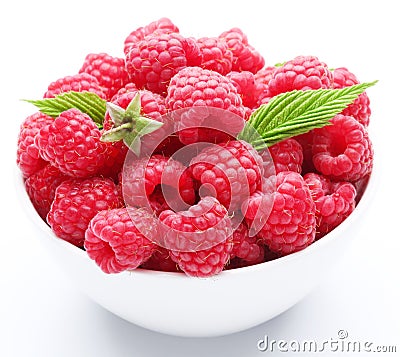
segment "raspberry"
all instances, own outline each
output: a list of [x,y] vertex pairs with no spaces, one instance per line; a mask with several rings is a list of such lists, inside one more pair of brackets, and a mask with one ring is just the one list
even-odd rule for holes
[[132,46],[139,41],[144,39],[148,35],[155,33],[159,34],[164,33],[179,33],[178,27],[172,23],[170,19],[164,17],[145,26],[137,29],[130,33],[125,40],[124,45],[124,52],[126,56]]
[[243,105],[250,108],[254,108],[257,107],[259,96],[262,92],[264,88],[257,83],[256,83],[254,74],[248,71],[244,71],[240,72],[231,72],[226,75],[232,82],[236,88],[242,99]]
[[[188,67],[180,71],[171,79],[166,100],[166,105],[168,110],[173,111],[185,108],[193,108],[193,110],[179,111],[177,116],[179,135],[180,141],[185,144],[189,144],[201,141],[219,142],[217,140],[221,135],[212,130],[207,130],[198,126],[203,126],[218,129],[218,124],[223,131],[229,130],[234,136],[242,129],[244,121],[241,119],[244,115],[244,109],[241,98],[232,82],[227,78],[216,72],[203,69],[199,67]],[[212,108],[217,108],[225,110],[227,112],[217,111],[213,111]],[[225,135],[222,138],[225,142],[229,136]],[[235,114],[230,116],[231,113]]]
[[[136,268],[150,258],[156,247],[154,243],[140,231],[145,223],[149,228],[154,226],[154,222],[151,216],[145,213],[144,211],[124,208],[119,209],[103,210],[94,216],[89,225],[85,233],[85,239],[84,246],[89,257],[106,273],[118,273],[127,270],[131,270]],[[156,232],[148,232],[150,238]]]
[[85,232],[91,220],[99,211],[122,207],[121,199],[116,186],[110,179],[93,177],[88,179],[70,179],[63,182],[57,187],[52,205],[50,211],[47,216],[47,221],[53,231],[58,237],[67,241],[79,247],[83,247]]
[[[104,149],[104,156],[105,158],[103,163],[97,172],[97,176],[106,177],[110,178],[116,182],[118,175],[121,171],[128,151],[128,147],[124,143],[123,141],[119,141],[115,142],[101,142]],[[104,133],[104,130],[101,132]]]
[[305,173],[312,172],[316,171],[313,162],[313,158],[312,149],[314,134],[314,130],[305,133],[294,137],[295,140],[302,146],[303,158],[302,169],[302,173]]
[[274,260],[280,257],[279,254],[276,253],[271,251],[265,244],[264,247],[264,261],[266,262]]
[[[276,192],[271,196],[266,196],[258,191],[252,195],[242,207],[243,212],[250,227],[259,230],[257,234],[269,248],[273,252],[285,255],[304,249],[314,241],[316,229],[315,204],[312,198],[310,190],[301,175],[294,172],[287,171],[278,173],[276,177]],[[264,210],[264,205],[270,204],[272,198],[273,202],[272,210],[269,216],[264,218],[265,222],[256,222],[254,219],[255,215],[254,211]],[[266,201],[262,201],[265,196]]]
[[356,189],[350,182],[340,182],[332,183],[322,176],[313,173],[309,173],[304,176],[304,179],[310,188],[316,207],[316,229],[317,231],[316,236],[317,240],[325,235],[345,220],[355,208]]
[[262,90],[259,95],[256,106],[257,107],[261,106],[263,104],[267,104],[271,99],[273,97],[268,88],[268,86],[264,85],[265,86],[260,88],[262,88]]
[[192,159],[190,167],[193,177],[206,187],[204,189],[214,191],[215,195],[219,202],[225,206],[229,211],[233,211],[240,207],[242,201],[261,187],[261,180],[263,173],[263,162],[261,157],[251,145],[243,141],[238,141],[234,140],[222,144],[209,146],[202,150],[197,156]]
[[272,145],[269,149],[270,154],[274,163],[276,173],[284,171],[291,171],[301,173],[302,169],[303,157],[303,151],[302,147],[299,142],[292,138],[290,138]]
[[[160,155],[154,155],[148,159],[145,158],[126,163],[122,176],[123,195],[126,203],[133,206],[140,207],[152,206],[149,200],[151,195],[158,186],[162,185],[168,202],[175,208],[188,204],[193,204],[195,199],[195,194],[193,180],[188,170],[179,162]],[[158,211],[157,205],[153,204],[154,210]],[[160,204],[165,207],[162,202],[159,197]]]
[[101,135],[99,129],[89,116],[74,108],[65,111],[55,118],[51,124],[44,127],[40,130],[35,139],[35,143],[39,149],[42,157],[65,174],[75,177],[87,177],[95,175],[104,164],[106,152],[105,147],[100,140]]
[[196,205],[191,207],[186,211],[176,213],[170,210],[163,211],[159,217],[161,222],[168,228],[164,234],[166,248],[171,249],[170,256],[188,276],[205,277],[217,274],[222,271],[229,259],[232,251],[233,245],[230,237],[232,232],[231,220],[229,218],[226,210],[215,198],[209,197],[205,197]]
[[[370,118],[371,113],[370,106],[370,101],[368,96],[366,92],[364,92],[358,96],[358,97],[353,103],[343,110],[342,114],[345,115],[352,116],[364,126],[368,126]],[[350,72],[347,68],[342,67],[340,68],[336,68],[333,72],[334,88],[342,88],[354,85],[360,83],[354,74]]]
[[320,61],[317,57],[311,56],[299,56],[289,61],[280,67],[277,67],[273,75],[273,78],[269,81],[268,88],[271,96],[279,95],[278,94],[295,90],[324,89],[331,88],[333,85],[333,76],[326,64]]
[[273,66],[268,66],[261,69],[254,75],[255,79],[255,81],[261,84],[263,84],[268,85],[270,81],[273,77],[275,71],[277,67]]
[[166,34],[160,34],[148,35],[142,40],[132,45],[126,57],[126,68],[133,82],[140,88],[144,88],[162,95],[166,94],[170,79],[178,72],[187,66],[195,66],[201,64],[201,54],[195,40],[189,38],[185,38],[176,33],[172,33]]
[[355,198],[356,204],[358,204],[366,189],[370,178],[370,174],[366,175],[357,181],[352,182],[355,188],[357,193]]
[[230,259],[230,260],[226,266],[225,269],[226,270],[236,269],[250,266],[258,264],[265,262],[265,251],[263,247],[262,249],[260,249],[260,253],[259,257],[251,261],[247,261],[247,260],[236,257]]
[[250,262],[240,258],[236,257],[232,258],[229,263],[226,267],[226,269],[234,269],[241,268],[266,262],[274,260],[280,257],[280,255],[276,253],[270,251],[268,247],[266,246],[267,245],[261,244],[262,249],[260,250],[260,254],[258,258]]
[[106,98],[109,101],[117,91],[123,87],[129,82],[129,78],[125,68],[125,60],[122,58],[112,57],[106,53],[92,54],[87,55],[79,73],[88,73],[97,79],[99,84],[103,87]]
[[304,175],[304,179],[310,189],[313,200],[316,201],[330,192],[332,184],[332,182],[328,178],[322,175],[320,175],[316,173],[308,173]]
[[21,171],[24,178],[28,177],[46,166],[47,162],[41,158],[38,147],[35,145],[34,140],[41,128],[54,122],[52,118],[40,112],[34,114],[27,117],[21,125],[18,138],[17,155],[17,164]]
[[244,107],[245,113],[244,112],[244,117],[245,121],[248,121],[249,120],[251,115],[254,111],[256,109],[251,109],[247,107]]
[[153,191],[148,197],[149,202],[151,210],[156,216],[158,216],[165,210],[171,209],[165,199],[162,189],[160,185],[157,185],[154,189]]
[[[166,113],[165,100],[163,97],[155,93],[153,93],[147,90],[138,90],[132,87],[130,90],[125,88],[127,92],[114,96],[112,103],[118,105],[125,110],[138,92],[140,94],[141,108],[141,115],[146,116],[152,119],[156,120]],[[110,120],[109,114],[105,120]]]
[[58,169],[48,163],[44,168],[38,171],[27,178],[25,182],[25,187],[28,194],[32,203],[36,210],[43,220],[46,220],[46,217],[50,209],[51,204],[54,198],[56,189],[58,185],[59,185],[69,177],[61,173]]
[[277,67],[273,66],[267,66],[257,72],[254,76],[257,88],[258,88],[258,96],[256,104],[256,108],[263,104],[267,104],[270,100],[272,96],[272,95],[269,90],[268,85],[270,81],[273,77],[273,75]]
[[204,37],[197,40],[197,44],[202,55],[202,61],[200,67],[206,69],[215,71],[223,75],[225,75],[230,72],[232,68],[233,54],[228,48],[226,43],[218,38],[212,38]]
[[264,256],[264,247],[262,243],[262,240],[257,238],[256,236],[250,237],[248,228],[245,223],[239,223],[241,224],[237,227],[232,236],[233,249],[231,254],[231,258],[239,258],[243,260],[248,264],[257,263],[263,260]]
[[111,100],[111,102],[113,102],[117,100],[117,98],[128,92],[130,92],[139,91],[134,83],[127,83],[124,87],[120,88],[116,94],[115,94]]
[[170,252],[166,249],[158,246],[152,255],[146,262],[141,265],[141,268],[149,270],[161,271],[170,272],[176,272],[180,271],[180,270],[176,263],[172,260],[170,256]]
[[228,49],[232,51],[233,57],[232,70],[240,72],[243,71],[249,71],[253,73],[258,72],[264,66],[265,62],[264,58],[250,45],[249,45],[247,37],[239,28],[233,28],[223,33],[218,37],[227,43]]
[[172,134],[165,138],[157,147],[154,151],[154,154],[160,154],[164,156],[169,157],[173,156],[178,150],[184,147],[184,146],[179,139],[178,135],[176,133],[172,133]]
[[370,173],[372,169],[373,159],[373,152],[372,145],[366,130],[357,120],[352,117],[339,114],[331,120],[332,124],[319,129],[314,130],[313,147],[312,145],[313,161],[315,167],[319,172],[336,180],[355,181]]
[[53,98],[57,95],[63,93],[71,91],[82,92],[87,91],[92,92],[96,94],[103,99],[107,99],[103,89],[100,85],[97,79],[93,76],[87,73],[81,73],[71,76],[67,76],[59,79],[49,85],[47,90],[44,95],[44,98]]

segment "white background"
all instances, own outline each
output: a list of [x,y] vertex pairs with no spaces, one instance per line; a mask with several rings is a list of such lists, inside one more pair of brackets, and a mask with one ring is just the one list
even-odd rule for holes
[[[160,1],[68,1],[56,2],[12,0],[0,10],[1,64],[0,90],[1,94],[1,178],[0,303],[0,356],[8,357],[91,356],[101,357],[156,356],[259,356],[268,354],[257,351],[257,341],[267,335],[273,339],[296,340],[313,339],[320,341],[336,339],[338,330],[345,329],[351,338],[383,345],[396,345],[400,355],[399,212],[399,89],[398,35],[400,30],[395,1],[200,1],[196,2]],[[170,17],[180,28],[183,35],[212,36],[235,26],[242,28],[251,42],[264,56],[268,65],[284,61],[299,55],[316,55],[331,67],[346,66],[362,81],[380,80],[379,84],[368,91],[373,112],[370,129],[376,152],[376,169],[381,179],[373,203],[366,214],[360,234],[343,257],[315,290],[296,306],[271,321],[242,333],[212,339],[187,339],[158,334],[130,324],[106,311],[85,297],[63,273],[30,232],[29,223],[16,199],[14,182],[16,139],[19,123],[35,109],[19,98],[40,98],[50,82],[63,76],[76,73],[87,53],[104,51],[116,56],[122,56],[123,41],[132,30],[164,16]],[[264,299],[261,295],[258,300],[249,303],[262,305]],[[278,352],[273,355],[292,355]],[[387,355],[371,353],[367,355]]]

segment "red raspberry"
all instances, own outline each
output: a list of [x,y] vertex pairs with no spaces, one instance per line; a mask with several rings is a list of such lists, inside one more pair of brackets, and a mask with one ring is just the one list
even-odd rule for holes
[[227,265],[226,264],[225,270],[237,269],[263,263],[264,262],[266,261],[265,254],[265,248],[264,250],[265,245],[262,244],[262,250],[261,248],[259,257],[251,261],[248,261],[237,257],[231,258]]
[[303,177],[309,188],[310,189],[313,200],[315,201],[319,199],[329,193],[331,189],[332,183],[329,178],[325,177],[325,176],[314,173],[307,173]]
[[67,241],[79,247],[83,247],[85,232],[91,220],[99,211],[122,207],[121,199],[116,186],[110,179],[93,177],[89,179],[70,179],[63,182],[57,187],[54,200],[47,216],[47,222],[58,237]]
[[308,132],[300,135],[295,136],[294,139],[302,146],[303,156],[302,173],[314,172],[316,171],[313,162],[313,158],[312,149],[314,134],[314,130],[312,130]]
[[44,98],[53,98],[57,95],[63,93],[71,91],[82,92],[87,91],[92,92],[96,94],[103,99],[107,99],[103,89],[100,85],[97,79],[93,76],[87,73],[81,73],[71,76],[67,76],[59,79],[49,85],[47,90],[45,94],[44,93]]
[[127,55],[131,47],[136,43],[144,39],[148,35],[155,33],[159,34],[164,33],[179,33],[179,30],[177,26],[173,24],[171,20],[167,18],[160,18],[159,20],[152,22],[144,27],[140,27],[129,34],[129,36],[125,39],[124,46],[124,51],[125,55]]
[[[273,252],[285,255],[304,249],[313,242],[315,238],[316,224],[315,212],[316,208],[309,189],[303,178],[300,174],[293,172],[288,171],[278,173],[276,177],[276,192],[271,196],[266,196],[258,191],[246,201],[242,207],[243,211],[251,229],[260,230],[257,234],[269,248]],[[273,203],[272,210],[269,216],[265,218],[265,222],[254,222],[255,212],[264,209],[264,205],[270,205],[271,199],[273,199]],[[262,197],[266,197],[264,202]]]
[[138,92],[140,95],[141,107],[141,115],[148,117],[155,120],[159,119],[163,115],[167,112],[165,105],[165,99],[161,96],[155,93],[153,93],[147,90],[139,90],[131,89],[125,93],[114,97],[113,103],[119,106],[125,110],[135,96]]
[[65,174],[75,177],[87,177],[95,175],[104,164],[106,152],[105,147],[100,140],[101,135],[99,129],[89,116],[74,108],[63,112],[59,117],[55,118],[51,124],[44,127],[40,130],[35,139],[35,144],[39,147],[41,156]]
[[[228,130],[233,135],[238,133],[243,127],[244,121],[238,117],[244,118],[244,109],[241,98],[232,82],[227,78],[216,72],[203,69],[199,67],[189,67],[180,71],[171,79],[166,100],[167,109],[173,111],[185,108],[202,107],[191,110],[183,111],[179,111],[177,116],[179,135],[180,141],[185,144],[189,144],[202,141],[218,142],[218,138],[221,137],[221,133],[217,134],[215,130],[207,130],[198,126],[202,126],[219,129],[219,127],[225,132]],[[216,113],[211,108],[218,108],[227,111],[224,115],[221,111]],[[222,140],[226,141],[229,135],[222,135]],[[228,115],[231,113],[235,115]]]
[[153,191],[148,197],[149,202],[151,210],[156,216],[158,216],[164,211],[170,209],[170,208],[164,196],[163,191],[161,187],[161,185],[157,185],[154,189]]
[[250,237],[248,228],[245,223],[239,223],[241,224],[237,227],[232,236],[233,249],[231,254],[231,258],[240,258],[248,264],[255,264],[263,261],[264,257],[264,246],[261,239],[258,239],[256,236]]
[[251,145],[243,141],[238,141],[234,140],[222,144],[209,146],[202,150],[197,156],[192,159],[190,167],[193,177],[201,183],[207,191],[215,191],[208,194],[214,193],[219,202],[225,206],[229,211],[233,211],[240,207],[241,202],[261,187],[261,180],[263,173],[263,162],[261,157]]
[[256,107],[258,107],[264,104],[267,104],[271,99],[273,97],[268,88],[268,86],[263,85],[265,86],[260,88],[263,88],[259,95],[257,102]]
[[231,259],[229,263],[226,267],[226,269],[234,269],[241,268],[258,264],[274,260],[279,258],[281,256],[275,252],[271,252],[267,246],[263,244],[262,245],[262,251],[260,251],[260,255],[259,258],[253,261],[249,262],[243,259],[241,259],[237,257]]
[[128,92],[130,92],[139,91],[134,83],[127,83],[124,87],[120,88],[116,94],[115,94],[111,100],[111,102],[113,102],[117,100],[117,98]]
[[236,88],[242,99],[243,105],[249,108],[253,108],[257,107],[258,99],[259,101],[259,96],[262,92],[265,89],[257,83],[256,83],[254,74],[248,71],[244,71],[240,72],[231,72],[226,75],[232,82]]
[[233,28],[223,33],[218,37],[227,43],[228,49],[232,51],[233,57],[232,70],[240,72],[243,71],[249,71],[253,73],[258,72],[264,66],[265,62],[264,58],[250,45],[249,45],[247,37],[239,28]]
[[274,163],[276,173],[284,171],[291,171],[301,173],[302,169],[303,157],[303,151],[302,147],[299,142],[292,138],[290,138],[272,145],[269,149],[270,154]]
[[104,154],[105,158],[103,163],[97,172],[97,176],[106,177],[118,182],[118,175],[121,171],[128,151],[128,147],[121,141],[116,142],[101,142],[104,149]]
[[231,221],[227,214],[226,209],[215,199],[211,197],[205,197],[196,205],[190,207],[188,211],[178,212],[176,213],[170,210],[165,211],[160,214],[160,221],[168,228],[164,234],[166,248],[171,249],[170,256],[188,276],[204,277],[211,276],[220,273],[229,260],[233,246],[231,239],[232,230]]
[[[131,270],[136,268],[150,258],[156,247],[151,238],[156,232],[150,232],[150,227],[155,227],[153,218],[142,210],[138,210],[123,208],[117,209],[103,210],[94,216],[89,225],[85,233],[85,237],[84,246],[89,257],[94,260],[99,267],[107,274],[114,273],[118,273],[127,270]],[[144,224],[148,225],[149,229],[149,236],[143,235],[142,231]]]
[[232,68],[233,54],[228,48],[226,43],[218,38],[211,38],[205,37],[197,40],[197,44],[199,48],[202,55],[202,61],[200,67],[206,69],[215,71],[223,75],[225,75],[230,72]]
[[154,154],[160,154],[164,156],[169,157],[173,156],[178,150],[184,147],[184,146],[179,139],[178,135],[176,133],[172,133],[172,134],[165,138],[157,147],[154,152]]
[[156,250],[152,255],[145,263],[141,265],[141,268],[149,270],[161,271],[170,272],[176,272],[180,271],[180,270],[176,263],[172,260],[170,256],[170,252],[166,249],[162,247],[157,246]]
[[[241,210],[244,215],[246,219],[246,222],[250,223],[254,221],[259,217],[261,218],[260,213],[264,216],[262,217],[265,221],[267,217],[267,212],[270,212],[270,210],[267,210],[269,204],[272,206],[270,203],[270,197],[261,190],[257,190],[247,199],[243,201],[241,206]],[[251,228],[251,235],[260,228],[259,226],[255,227],[250,225],[247,227]]]
[[280,257],[280,255],[276,253],[271,251],[265,244],[264,247],[264,261],[266,262],[274,260]]
[[185,38],[176,33],[165,34],[160,34],[148,35],[142,40],[132,45],[126,57],[126,68],[134,83],[140,88],[144,88],[161,95],[165,95],[171,78],[179,71],[187,66],[193,66],[200,65],[202,60],[200,51],[195,41],[190,38]]
[[371,175],[369,174],[356,181],[352,182],[355,188],[357,193],[355,199],[357,205],[363,195],[368,185],[369,180]]
[[126,85],[129,81],[128,73],[125,68],[125,60],[122,58],[113,57],[105,53],[100,53],[98,54],[88,54],[79,72],[80,73],[88,73],[97,79],[99,84],[104,88],[104,92],[108,101],[116,94],[116,92]]
[[248,121],[249,120],[251,115],[254,111],[256,109],[247,108],[249,107],[244,107],[245,112],[244,117],[245,121]]
[[270,100],[272,96],[272,95],[269,90],[268,86],[269,82],[273,77],[273,75],[277,67],[273,66],[268,66],[260,70],[254,75],[257,88],[258,88],[258,96],[257,100],[256,107],[258,107],[263,104],[267,104]]
[[28,177],[41,169],[47,165],[47,162],[41,158],[38,147],[35,145],[34,140],[41,128],[52,123],[54,119],[40,112],[34,114],[27,117],[20,127],[17,150],[17,164],[21,171],[24,178]]
[[356,120],[352,117],[339,114],[331,120],[332,125],[329,125],[314,131],[314,136],[312,149],[313,155],[313,162],[316,168],[319,172],[336,180],[355,181],[370,173],[372,169],[373,159],[373,154],[372,145],[367,132],[363,126]]
[[340,182],[332,183],[322,176],[313,173],[309,173],[304,176],[304,179],[310,188],[316,207],[316,228],[317,232],[316,235],[317,240],[325,235],[345,220],[355,208],[356,189],[350,182]]
[[273,75],[273,78],[269,81],[268,88],[271,96],[279,95],[278,94],[295,90],[323,89],[332,88],[333,84],[333,76],[326,64],[320,61],[317,57],[311,56],[299,56],[289,61],[280,67],[277,67]]
[[[152,206],[149,200],[150,195],[154,192],[156,188],[162,185],[168,202],[173,208],[178,207],[186,206],[186,204],[193,204],[195,199],[194,183],[189,171],[179,162],[160,155],[154,155],[154,156],[133,161],[129,161],[125,164],[122,176],[122,183],[124,199],[127,204],[132,206],[141,207]],[[158,210],[156,205],[152,205],[156,208],[156,214]]]
[[[353,103],[343,110],[342,114],[345,115],[352,116],[364,126],[368,126],[370,118],[371,113],[370,106],[370,101],[368,96],[366,92],[364,92],[358,96],[358,97]],[[342,88],[354,85],[360,83],[354,74],[350,72],[347,68],[342,67],[340,68],[336,68],[333,72],[334,88]]]
[[261,69],[254,75],[255,77],[256,82],[259,82],[257,83],[268,85],[270,81],[273,77],[275,71],[277,67],[275,66],[268,66]]
[[25,182],[25,187],[28,194],[33,205],[40,216],[45,220],[48,213],[50,209],[51,204],[54,198],[56,189],[59,185],[69,177],[61,173],[58,169],[48,163],[44,168],[31,175]]

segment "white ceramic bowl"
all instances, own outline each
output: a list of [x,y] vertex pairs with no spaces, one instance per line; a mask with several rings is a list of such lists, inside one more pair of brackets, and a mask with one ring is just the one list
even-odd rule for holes
[[328,269],[332,268],[357,232],[363,220],[363,214],[367,208],[376,185],[376,175],[373,173],[363,197],[353,213],[339,226],[330,233],[304,250],[275,260],[254,266],[225,271],[218,275],[208,278],[198,278],[188,277],[183,274],[140,270],[111,275],[104,274],[84,251],[56,237],[35,211],[25,191],[21,177],[18,176],[17,188],[23,206],[31,220],[35,234],[47,248],[49,252],[71,277],[78,287],[93,300],[113,313],[128,321],[149,329],[168,334],[191,337],[201,337],[222,335],[237,332],[255,326],[276,316],[293,306],[309,293],[324,277]]

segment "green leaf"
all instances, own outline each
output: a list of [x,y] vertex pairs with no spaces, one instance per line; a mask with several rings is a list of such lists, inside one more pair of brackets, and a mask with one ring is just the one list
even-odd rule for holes
[[273,66],[276,67],[281,67],[285,65],[287,63],[285,62],[281,62],[277,63]]
[[58,117],[62,112],[72,108],[75,108],[90,116],[95,123],[100,127],[102,127],[103,122],[106,111],[106,101],[98,96],[97,94],[90,92],[80,92],[70,91],[58,95],[54,98],[48,98],[37,100],[24,100],[34,105],[43,113],[53,117]]
[[238,138],[249,142],[258,150],[265,148],[285,139],[305,133],[313,129],[329,125],[330,121],[333,117],[341,112],[357,98],[362,93],[368,88],[376,84],[377,80],[373,82],[357,84],[352,86],[339,89],[325,89],[301,91],[297,90],[281,94],[275,97],[268,103],[260,106],[251,116]]

